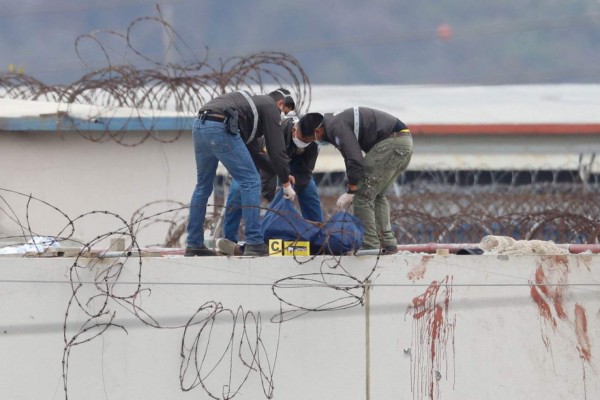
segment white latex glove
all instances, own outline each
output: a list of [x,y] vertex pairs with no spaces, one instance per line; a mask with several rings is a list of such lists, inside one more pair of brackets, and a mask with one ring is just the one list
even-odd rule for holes
[[283,190],[283,196],[284,198],[289,200],[292,201],[295,199],[296,195],[296,193],[293,188],[291,184],[286,187],[284,185]]
[[338,199],[336,204],[338,208],[338,209],[343,210],[345,211],[349,206],[353,199],[354,195],[349,193],[343,193]]

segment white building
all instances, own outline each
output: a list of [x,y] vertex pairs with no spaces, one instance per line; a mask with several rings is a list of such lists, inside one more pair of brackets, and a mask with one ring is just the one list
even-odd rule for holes
[[[92,211],[107,210],[129,221],[137,210],[149,203],[155,203],[153,212],[175,208],[188,204],[195,182],[195,168],[190,131],[192,116],[169,112],[159,112],[0,99],[0,188],[31,195],[52,205],[72,219]],[[594,173],[600,173],[600,160],[593,157],[600,150],[600,85],[525,85],[521,86],[462,87],[394,86],[314,86],[310,111],[331,112],[354,106],[367,106],[387,111],[397,116],[411,128],[416,148],[408,170],[444,170],[563,169]],[[38,234],[58,235],[68,221],[61,213],[42,211],[48,206],[34,202],[29,204],[31,216],[39,205],[44,217],[29,221]],[[333,146],[325,146],[317,163],[317,171],[344,171],[343,159]],[[112,223],[97,217],[93,224],[81,221],[76,231],[85,237],[110,230]],[[163,242],[165,226],[146,228],[147,244]],[[16,234],[21,228],[6,216],[0,215],[0,232]],[[22,224],[25,220],[26,202],[14,207]]]

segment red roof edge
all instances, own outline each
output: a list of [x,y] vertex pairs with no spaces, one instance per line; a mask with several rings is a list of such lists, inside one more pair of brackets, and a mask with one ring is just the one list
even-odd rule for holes
[[476,135],[480,134],[515,135],[600,135],[600,124],[596,123],[590,124],[409,124],[410,132],[417,135]]

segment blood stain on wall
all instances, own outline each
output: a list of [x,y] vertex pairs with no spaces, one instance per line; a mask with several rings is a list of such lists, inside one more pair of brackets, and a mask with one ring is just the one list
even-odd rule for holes
[[[537,305],[541,319],[551,326],[552,331],[556,331],[559,323],[574,330],[575,336],[575,345],[582,362],[583,371],[582,375],[584,387],[586,383],[585,363],[591,365],[592,354],[591,349],[591,343],[588,333],[588,325],[586,311],[582,304],[576,303],[574,308],[573,317],[569,318],[565,310],[564,301],[566,292],[568,288],[569,269],[568,258],[564,256],[543,256],[537,264],[534,276],[535,285],[530,281],[531,297]],[[549,332],[542,326],[541,333],[543,342],[547,350],[552,354]],[[586,260],[582,260],[585,266],[588,271],[590,266],[586,264]],[[580,267],[580,260],[577,258],[577,266]],[[566,338],[563,334],[559,337]]]
[[591,272],[591,264],[593,259],[593,255],[589,254],[580,254],[575,258],[577,262],[577,266],[580,266],[581,263],[586,268],[588,272]]
[[531,288],[531,295],[534,301],[538,306],[540,311],[540,315],[556,326],[556,322],[550,309],[550,304],[554,310],[557,318],[567,321],[568,317],[564,309],[564,295],[569,274],[569,268],[567,256],[558,256],[546,256],[540,257],[535,272],[534,284],[530,284]]
[[407,278],[413,281],[423,279],[425,274],[427,270],[427,266],[429,262],[435,256],[431,255],[426,255],[421,257],[421,262],[413,267],[407,274]]
[[411,362],[411,388],[414,399],[427,399],[432,400],[440,398],[440,387],[439,382],[443,376],[448,380],[449,366],[452,368],[451,377],[453,384],[455,380],[454,371],[454,336],[456,324],[456,315],[450,315],[450,304],[452,296],[452,276],[447,276],[440,282],[433,280],[424,293],[414,298],[406,313],[412,315],[413,323]]
[[[557,326],[557,318],[561,320],[569,320],[564,308],[564,294],[568,280],[569,271],[568,258],[562,255],[554,256],[541,256],[537,262],[534,278],[534,282],[530,282],[530,295],[538,307],[539,313],[543,321],[547,323],[554,331]],[[549,334],[547,329],[542,326],[541,334],[543,342],[547,350],[551,351]]]
[[576,304],[574,309],[575,319],[575,332],[577,339],[577,348],[582,359],[588,362],[592,361],[591,360],[591,345],[587,329],[587,320],[585,308],[581,304]]

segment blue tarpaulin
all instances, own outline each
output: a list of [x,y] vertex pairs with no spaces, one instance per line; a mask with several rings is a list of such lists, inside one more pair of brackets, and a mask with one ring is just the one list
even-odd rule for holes
[[281,198],[281,200],[271,204],[270,208],[261,220],[261,226],[266,243],[271,239],[278,239],[310,242],[311,254],[321,254],[340,255],[357,250],[361,247],[364,237],[364,230],[361,220],[346,212],[338,212],[333,215],[330,220],[323,223],[316,223],[303,219],[291,201]]

